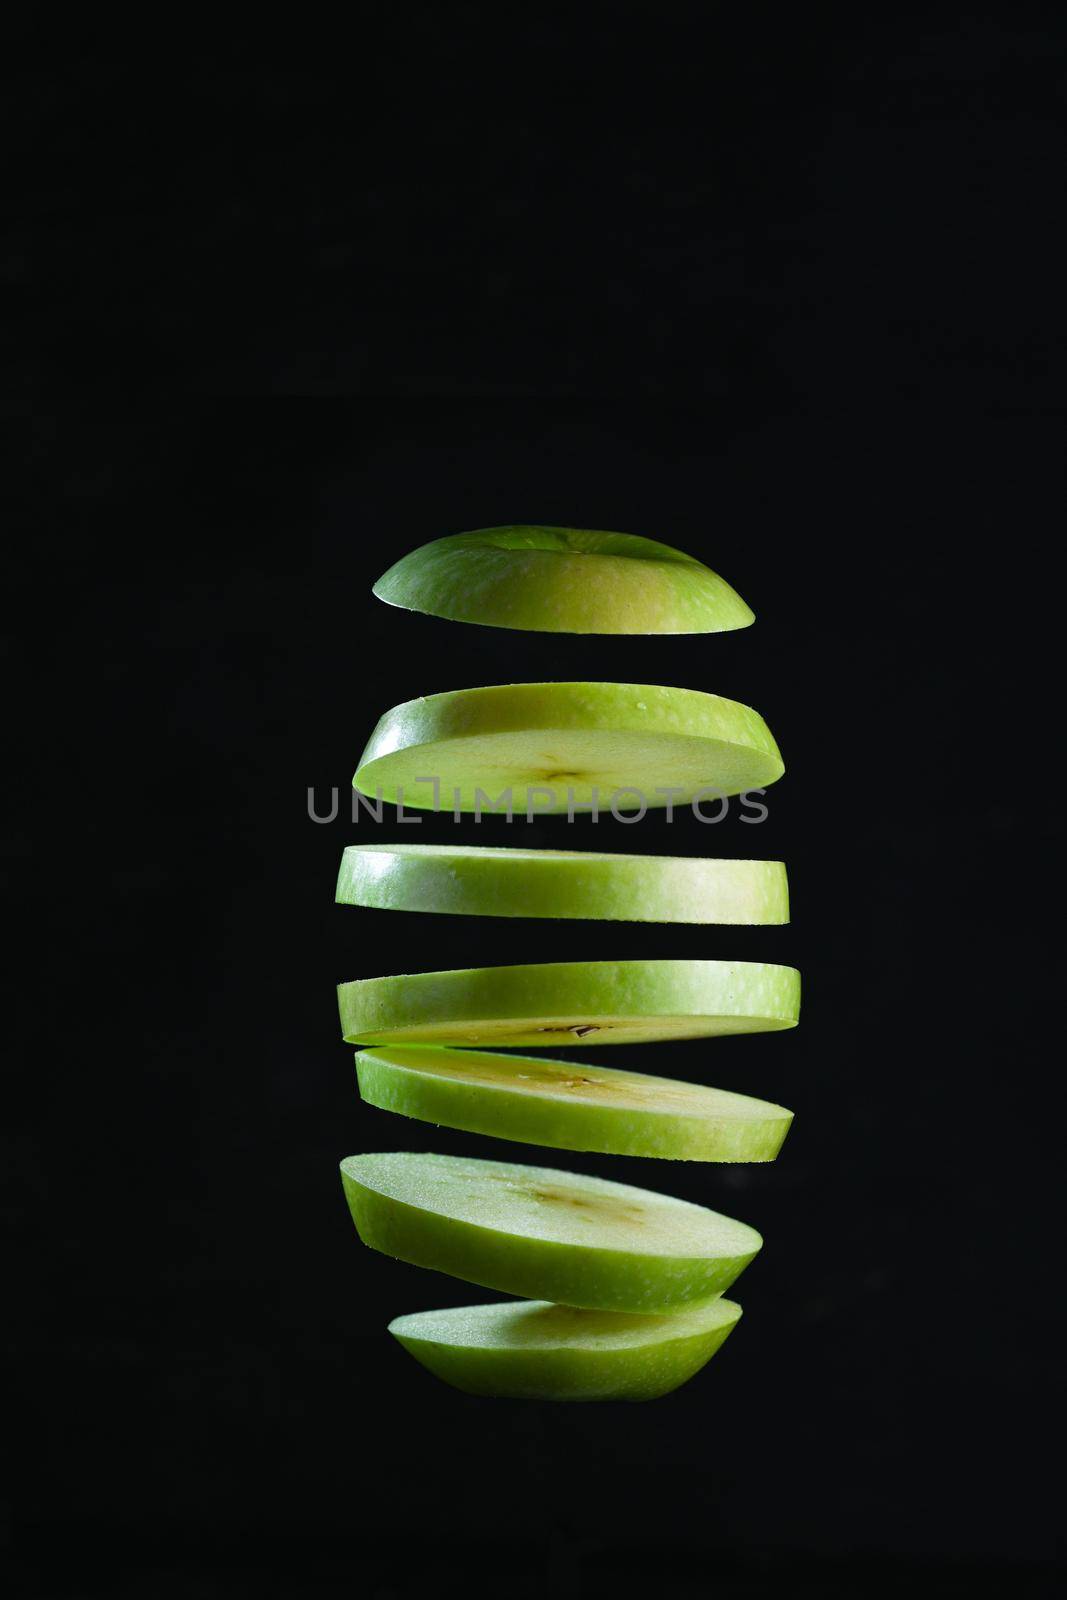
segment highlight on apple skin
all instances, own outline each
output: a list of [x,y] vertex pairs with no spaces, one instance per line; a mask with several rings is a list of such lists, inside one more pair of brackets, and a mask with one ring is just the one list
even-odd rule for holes
[[665,543],[632,534],[536,525],[515,525],[482,529],[438,538],[406,554],[377,581],[372,592],[389,605],[452,620],[527,631],[585,634],[701,634],[749,627],[755,614],[725,580],[700,561]]
[[370,843],[348,846],[344,851],[336,889],[337,903],[393,910],[462,915],[705,924],[773,925],[789,922],[787,875],[782,861],[631,855],[545,848]]
[[648,810],[687,805],[699,796],[724,798],[766,788],[784,774],[784,761],[764,719],[751,707],[710,693],[668,686],[588,682],[548,682],[491,686],[444,692],[401,703],[384,714],[371,734],[352,782],[362,794],[412,808],[479,813],[504,811],[558,813],[606,811],[613,796],[627,792]]
[[388,1329],[409,1354],[442,1381],[471,1395],[556,1401],[648,1400],[674,1391],[702,1369],[721,1346],[741,1317],[741,1307],[728,1299],[715,1298],[666,1315],[639,1315],[585,1310],[538,1301],[513,1301],[429,1311],[396,1317]]

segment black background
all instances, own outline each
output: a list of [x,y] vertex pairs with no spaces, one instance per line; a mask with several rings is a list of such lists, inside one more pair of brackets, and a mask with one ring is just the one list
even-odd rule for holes
[[[546,20],[504,41],[468,7],[367,19],[361,50],[343,68],[219,44],[167,79],[167,112],[137,59],[76,33],[17,89],[37,173],[16,216],[14,372],[25,393],[105,391],[75,419],[30,406],[12,431],[31,489],[17,555],[43,558],[12,621],[11,663],[13,790],[48,827],[14,824],[8,839],[32,1013],[13,1041],[10,1208],[25,1243],[8,1348],[15,1380],[12,1551],[18,1592],[33,1596],[401,1594],[506,1587],[516,1594],[974,1592],[1043,1593],[1052,1584],[1057,1504],[1050,1415],[1059,1383],[1054,1034],[1043,1019],[1061,973],[1047,929],[1059,719],[1042,710],[1058,628],[1043,617],[1062,529],[1062,42],[1044,19],[862,22],[828,11],[707,42],[698,15],[632,6]],[[518,1148],[391,1118],[358,1104],[350,1051],[338,1043],[332,984],[391,970],[593,956],[719,955],[796,962],[805,977],[803,1025],[785,1034],[588,1055],[781,1099],[798,1119],[776,1166],[733,1170],[587,1157],[573,1165],[705,1200],[760,1227],[766,1249],[739,1285],[744,1324],[703,1377],[655,1405],[569,1408],[471,1400],[435,1384],[383,1332],[397,1312],[463,1301],[464,1287],[362,1250],[345,1212],[335,1163],[355,1149],[430,1148],[515,1158]],[[784,857],[790,867],[794,924],[764,931],[481,921],[334,908],[333,883],[343,843],[400,830],[308,819],[307,789],[342,795],[377,715],[419,692],[545,677],[680,683],[748,701],[766,715],[788,763],[765,824],[465,823],[434,817],[402,836]],[[393,559],[440,532],[520,520],[626,529],[673,542],[720,569],[757,610],[753,629],[706,639],[565,638],[465,627],[384,608],[369,587]]]

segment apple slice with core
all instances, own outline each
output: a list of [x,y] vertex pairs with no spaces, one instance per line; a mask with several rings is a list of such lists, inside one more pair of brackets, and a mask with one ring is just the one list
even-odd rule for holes
[[707,924],[781,924],[789,921],[787,880],[784,864],[777,861],[644,856],[566,850],[406,844],[357,844],[344,850],[336,891],[336,902],[385,909],[471,915]]
[[658,634],[709,633],[746,627],[755,619],[751,610],[731,586],[704,564],[667,544],[625,533],[544,526],[518,525],[483,529],[439,538],[414,550],[391,567],[374,585],[373,594],[390,605],[449,619],[521,630],[589,634]]
[[632,684],[567,682],[506,685],[445,692],[402,703],[381,717],[364,751],[352,783],[364,795],[417,809],[483,813],[586,812],[616,808],[619,813],[697,803],[707,821],[717,820],[726,797],[764,788],[782,776],[784,763],[769,729],[757,712],[738,702],[690,689]]
[[727,1288],[757,1253],[763,1241],[753,1228],[689,1202],[606,1180],[549,1169],[452,1156],[401,1153],[352,1156],[340,1163],[344,1188],[359,1236],[366,1245],[399,1259],[507,1293],[565,1304],[626,1312],[662,1312],[714,1296]]
[[354,1044],[413,1043],[466,1046],[547,1047],[564,1043],[585,1046],[778,1030],[795,1026],[799,1015],[799,973],[792,967],[761,963],[706,960],[626,960],[535,964],[440,971],[357,980],[339,985],[338,998],[343,1037]]
[[391,1047],[361,1052],[355,1057],[362,1100],[379,1108],[435,1124],[546,1147],[668,1159],[725,1162],[766,1162],[776,1158],[792,1120],[792,1113],[779,1105],[697,1084],[618,1070],[530,1057],[434,1047]]
[[399,1316],[388,1329],[412,1356],[437,1377],[456,1388],[475,1395],[527,1399],[583,1401],[652,1399],[673,1391],[697,1373],[718,1350],[741,1317],[741,1306],[720,1297],[667,1315],[639,1315],[587,1310],[543,1302],[519,1301],[451,1308]]

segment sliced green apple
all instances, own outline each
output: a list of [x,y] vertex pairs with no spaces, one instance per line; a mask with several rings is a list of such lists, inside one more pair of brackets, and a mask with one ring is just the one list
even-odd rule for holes
[[789,921],[787,880],[784,864],[779,861],[624,855],[585,851],[406,844],[358,844],[344,849],[335,898],[340,903],[386,909],[471,915],[708,924],[781,924]]
[[414,1043],[469,1046],[534,1047],[612,1044],[778,1030],[795,1026],[799,1013],[799,974],[794,968],[764,963],[703,960],[633,960],[534,964],[428,972],[351,981],[338,986],[338,996],[343,1038],[357,1044]]
[[701,1085],[625,1071],[522,1056],[424,1046],[390,1047],[361,1052],[356,1057],[361,1098],[379,1108],[439,1125],[547,1147],[669,1159],[726,1162],[766,1162],[776,1158],[792,1120],[792,1113],[779,1105]]
[[718,1350],[741,1317],[741,1306],[720,1297],[667,1315],[638,1315],[581,1309],[535,1301],[503,1302],[400,1315],[388,1329],[411,1355],[438,1378],[467,1393],[483,1396],[564,1401],[643,1400],[666,1395],[693,1377]]
[[401,1153],[352,1156],[341,1162],[343,1183],[356,1229],[365,1244],[388,1255],[504,1292],[569,1305],[629,1312],[663,1312],[725,1291],[757,1253],[763,1241],[754,1229],[693,1203],[606,1180],[549,1169],[452,1156]]
[[729,584],[701,562],[671,546],[641,536],[598,530],[523,525],[488,528],[439,538],[411,552],[394,565],[374,584],[374,595],[391,605],[448,619],[522,630],[588,634],[658,634],[709,633],[746,627],[755,619],[751,610]]
[[741,703],[690,689],[614,683],[538,683],[484,687],[436,694],[400,704],[383,715],[365,748],[353,782],[362,793],[413,808],[477,812],[606,812],[616,795],[619,811],[663,807],[729,796],[767,787],[782,775],[785,766],[769,729],[758,713]]

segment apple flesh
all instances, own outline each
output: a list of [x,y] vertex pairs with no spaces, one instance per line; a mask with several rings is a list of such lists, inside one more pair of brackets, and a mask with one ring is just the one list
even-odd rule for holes
[[799,973],[791,967],[761,963],[702,960],[633,960],[553,963],[439,971],[351,981],[338,986],[338,999],[343,1037],[349,1043],[371,1045],[388,1043],[512,1047],[587,1046],[770,1031],[796,1026],[799,1013]]
[[762,1246],[760,1234],[746,1225],[689,1202],[615,1182],[548,1169],[443,1155],[399,1153],[352,1156],[341,1162],[342,1181],[356,1228],[365,1245],[402,1260],[506,1293],[568,1305],[627,1312],[664,1312],[714,1296],[727,1289]]
[[586,1310],[542,1302],[516,1301],[429,1311],[397,1317],[388,1329],[411,1355],[438,1378],[467,1393],[483,1396],[563,1401],[643,1400],[661,1397],[686,1383],[715,1354],[741,1317],[741,1306],[720,1297],[667,1315],[638,1315]]
[[483,529],[439,538],[407,554],[374,584],[374,595],[391,605],[448,619],[522,630],[588,634],[657,634],[710,633],[747,627],[754,619],[752,611],[730,585],[704,564],[669,545],[643,537],[606,531],[522,525]]
[[383,909],[469,915],[706,924],[782,924],[789,921],[786,870],[781,861],[642,856],[566,850],[415,844],[361,844],[345,848],[336,889],[336,902]]
[[438,1125],[546,1147],[668,1159],[719,1162],[768,1162],[776,1158],[792,1120],[792,1113],[773,1103],[696,1084],[614,1069],[482,1051],[416,1047],[385,1047],[358,1053],[356,1061],[361,1098],[375,1107]]
[[751,707],[714,695],[682,688],[612,683],[538,683],[484,687],[436,694],[400,704],[381,717],[363,753],[353,783],[361,793],[411,808],[466,812],[606,812],[617,794],[619,811],[684,805],[702,797],[711,806],[717,799],[767,787],[784,773],[784,763],[767,725]]

